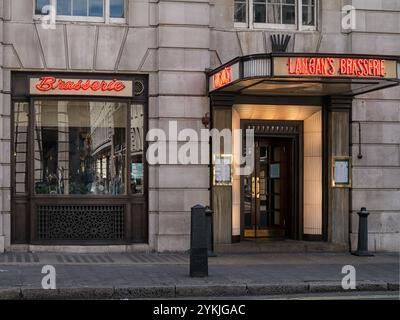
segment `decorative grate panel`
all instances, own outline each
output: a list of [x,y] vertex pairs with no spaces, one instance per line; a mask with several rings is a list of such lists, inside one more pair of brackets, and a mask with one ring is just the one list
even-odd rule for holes
[[39,205],[37,208],[37,228],[38,240],[123,240],[125,235],[124,205]]

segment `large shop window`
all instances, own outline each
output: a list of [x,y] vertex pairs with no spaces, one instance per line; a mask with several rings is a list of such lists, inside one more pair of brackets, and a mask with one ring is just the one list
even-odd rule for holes
[[263,28],[299,30],[316,30],[317,12],[317,0],[234,0],[234,21],[236,27],[253,28]]
[[97,21],[108,22],[125,22],[125,0],[36,0],[35,11],[36,15],[48,14],[49,9],[48,5],[52,5],[56,9],[57,19],[60,20]]
[[[90,101],[80,100],[35,100],[34,105],[34,188],[35,194],[56,195],[123,195],[129,193],[143,193],[143,105],[130,105],[131,122],[127,122],[128,104],[124,102]],[[130,126],[130,148],[127,148],[128,126]],[[130,178],[127,184],[128,170],[128,160],[130,164]],[[127,151],[131,155],[127,161]]]

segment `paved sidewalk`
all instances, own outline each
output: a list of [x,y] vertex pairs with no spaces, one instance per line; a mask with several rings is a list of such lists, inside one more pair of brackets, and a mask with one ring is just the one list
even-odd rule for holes
[[[189,278],[189,257],[184,254],[99,254],[9,253],[0,255],[0,299],[37,299],[50,298],[63,299],[67,298],[108,299],[197,297],[216,296],[224,297],[237,296],[249,296],[311,293],[316,292],[343,292],[341,281],[344,276],[341,272],[344,265],[352,265],[356,268],[357,291],[399,291],[399,255],[381,254],[371,257],[356,257],[349,254],[240,254],[221,254],[214,258],[209,258],[209,278]],[[41,290],[41,282],[44,275],[41,271],[43,266],[49,264],[55,266],[57,290]]]

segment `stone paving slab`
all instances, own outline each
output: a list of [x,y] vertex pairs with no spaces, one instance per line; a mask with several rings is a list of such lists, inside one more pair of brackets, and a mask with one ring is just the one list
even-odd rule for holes
[[[354,265],[356,271],[357,291],[384,291],[399,292],[399,255],[378,255],[374,257],[355,257],[348,254],[290,255],[228,255],[210,259],[209,276],[204,278],[189,278],[188,256],[182,255],[156,255],[137,260],[131,259],[125,254],[109,256],[112,262],[107,263],[98,258],[95,262],[86,255],[79,256],[78,262],[74,259],[63,263],[52,255],[38,254],[38,261],[31,260],[25,263],[7,262],[0,264],[0,299],[127,299],[136,298],[179,298],[183,297],[279,295],[320,292],[344,292],[341,286],[343,265]],[[55,260],[57,290],[41,290],[42,266]],[[88,258],[87,263],[83,257]]]
[[[116,264],[119,265],[144,264],[189,264],[189,255],[186,253],[171,253],[167,254],[151,253],[105,253],[101,254],[97,253],[28,253],[10,252],[0,254],[0,265],[42,264],[60,265],[58,264],[75,265],[87,264],[104,265]],[[208,260],[210,265],[235,265],[239,264],[248,265],[273,264],[324,264],[341,263],[346,264],[359,263],[394,263],[399,262],[399,255],[395,253],[389,254],[377,254],[372,257],[358,257],[350,254],[324,253],[248,253],[244,254],[219,254],[215,257],[210,257]]]

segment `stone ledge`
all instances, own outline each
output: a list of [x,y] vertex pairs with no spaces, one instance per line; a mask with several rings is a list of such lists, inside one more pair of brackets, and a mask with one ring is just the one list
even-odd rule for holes
[[27,288],[21,287],[21,299],[26,300],[50,300],[71,299],[111,299],[113,296],[113,288],[84,288],[86,287],[78,288],[63,288],[52,290],[47,290],[36,288]]
[[257,295],[288,294],[304,293],[309,291],[309,285],[306,283],[294,283],[290,284],[248,284],[247,289],[248,295]]
[[392,282],[388,283],[388,290],[391,291],[398,291],[400,294],[400,286],[399,282],[395,283],[390,283]]
[[136,287],[118,287],[114,288],[114,292],[113,297],[114,299],[141,298],[167,298],[165,297],[171,298],[175,297],[175,286],[144,286],[142,287],[138,286]]
[[6,289],[0,289],[0,300],[17,300],[21,298],[21,289],[19,288],[8,288]]
[[[68,245],[31,245],[12,245],[9,251],[14,252],[22,252],[45,253],[74,253],[78,254],[83,253],[148,253],[153,251],[149,244],[142,244],[120,245],[97,246],[95,245],[90,246]],[[0,252],[2,252],[1,249],[1,235],[0,238]]]
[[324,282],[293,282],[289,283],[245,284],[223,284],[179,285],[108,287],[104,288],[100,287],[84,287],[78,288],[74,287],[51,290],[44,290],[39,288],[25,287],[19,288],[13,287],[0,289],[0,300],[15,300],[19,299],[28,300],[36,300],[51,299],[55,300],[64,299],[124,299],[147,298],[204,297],[220,297],[274,295],[322,293],[366,292],[387,291],[399,291],[399,283],[392,282],[388,283],[383,281],[359,281],[355,290],[344,290],[339,281],[326,281]]
[[247,295],[247,286],[244,284],[229,284],[225,285],[176,285],[176,297],[188,297],[217,296],[238,296]]
[[356,289],[351,289],[347,290],[343,289],[340,281],[325,281],[323,282],[310,282],[309,291],[312,293],[336,292],[341,292],[364,291],[388,291],[388,284],[383,281],[356,281]]

